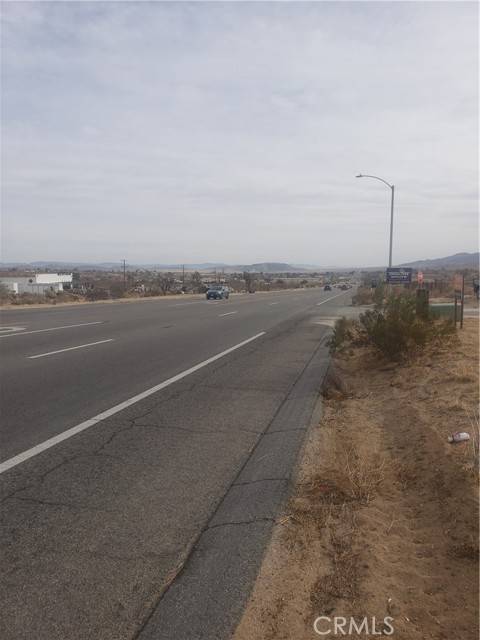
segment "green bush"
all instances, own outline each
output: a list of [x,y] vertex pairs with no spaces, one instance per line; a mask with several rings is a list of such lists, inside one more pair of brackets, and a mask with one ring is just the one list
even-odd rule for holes
[[374,309],[370,309],[361,314],[358,321],[341,318],[336,322],[330,342],[330,351],[338,351],[353,343],[373,346],[381,354],[391,360],[398,360],[406,357],[423,348],[429,342],[436,339],[443,339],[455,332],[455,325],[450,321],[436,321],[418,316],[416,312],[416,298],[414,294],[407,292],[399,295],[395,294],[388,296],[386,300],[378,303]]
[[416,347],[424,346],[428,340],[431,324],[418,318],[415,311],[415,298],[411,296],[390,296],[383,307],[370,310],[360,315],[360,323],[366,335],[367,341],[387,357],[395,359],[403,354],[407,353]]
[[352,305],[356,306],[357,305],[368,305],[372,304],[374,300],[373,295],[374,290],[368,287],[359,287],[356,292],[352,297]]

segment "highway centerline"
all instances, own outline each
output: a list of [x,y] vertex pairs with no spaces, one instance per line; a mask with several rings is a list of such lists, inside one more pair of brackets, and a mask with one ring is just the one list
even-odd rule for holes
[[91,322],[78,324],[68,325],[50,328],[34,330],[30,331],[19,331],[14,333],[10,333],[6,335],[0,335],[0,338],[6,338],[23,335],[32,334],[43,332],[53,331],[57,330],[87,326],[95,325],[104,323],[104,321],[97,321]]
[[178,381],[212,363],[261,337],[267,333],[263,331],[211,357],[176,375],[148,389],[77,425],[15,456],[0,463],[0,474],[18,465],[69,438],[93,426],[103,420],[114,415],[140,401]]
[[238,311],[231,311],[233,312],[222,313],[224,314],[219,314],[218,318],[219,317],[222,317],[232,315],[238,313]]
[[31,356],[26,356],[30,359],[35,359],[44,357],[56,354],[88,347],[97,345],[113,341],[115,339],[107,339],[99,341],[85,344],[66,348],[45,353]]

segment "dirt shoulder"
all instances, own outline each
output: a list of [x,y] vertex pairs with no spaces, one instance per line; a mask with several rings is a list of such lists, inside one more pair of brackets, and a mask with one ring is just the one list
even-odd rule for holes
[[[383,621],[385,617],[393,618],[393,638],[407,640],[460,638],[467,640],[478,638],[478,320],[468,319],[458,341],[444,347],[432,347],[415,361],[405,365],[382,364],[366,349],[355,349],[335,359],[320,424],[310,432],[292,498],[275,526],[273,537],[246,610],[234,636],[235,640],[305,640],[323,636],[314,632],[313,623],[318,616],[369,619],[369,632],[361,637],[376,637],[373,631],[388,633],[390,629]],[[446,437],[454,431],[469,431],[472,441],[450,446]],[[333,623],[323,619],[318,629],[334,637]],[[376,617],[376,628],[372,630],[372,617]]]
[[204,295],[200,294],[184,295],[176,295],[139,297],[129,297],[90,301],[92,300],[81,300],[62,302],[47,302],[28,304],[16,304],[10,303],[0,305],[0,311],[5,310],[29,309],[63,307],[75,307],[88,305],[123,304],[145,302],[158,301],[190,300],[203,299]]

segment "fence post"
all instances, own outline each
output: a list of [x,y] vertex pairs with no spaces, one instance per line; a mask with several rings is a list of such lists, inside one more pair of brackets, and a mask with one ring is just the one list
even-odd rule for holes
[[465,277],[463,273],[462,276],[462,281],[461,300],[460,321],[460,328],[463,329],[464,311],[464,303],[465,283]]

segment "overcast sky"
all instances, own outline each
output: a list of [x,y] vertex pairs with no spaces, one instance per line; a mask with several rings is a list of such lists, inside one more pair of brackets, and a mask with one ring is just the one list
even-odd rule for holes
[[387,261],[390,191],[378,181],[354,178],[357,172],[377,174],[396,185],[394,262],[477,250],[478,174],[478,4],[454,2],[174,3],[151,2],[8,2],[3,5],[2,261],[50,260],[156,262],[221,261],[231,263],[274,261],[328,265],[382,265]]

